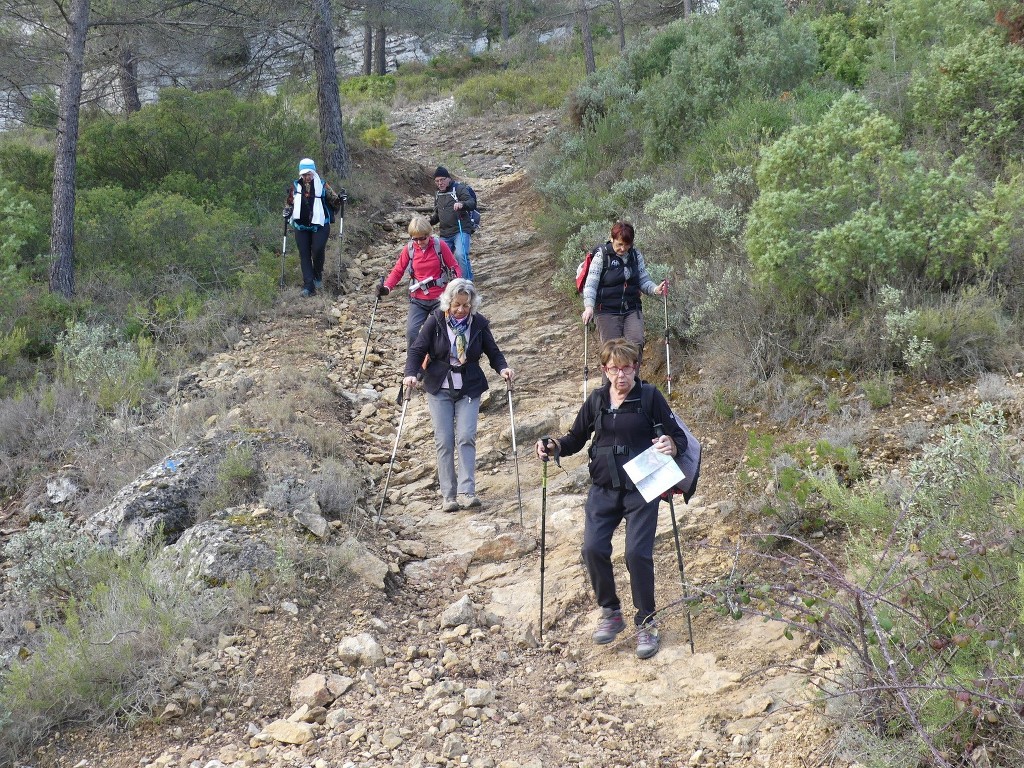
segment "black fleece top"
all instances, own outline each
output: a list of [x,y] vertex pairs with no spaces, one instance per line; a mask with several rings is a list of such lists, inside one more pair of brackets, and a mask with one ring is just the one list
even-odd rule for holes
[[[408,352],[404,376],[416,376],[420,371],[424,359],[430,357],[423,378],[424,390],[435,395],[445,385],[450,369],[451,341],[448,334],[447,320],[443,311],[437,308],[427,318]],[[473,313],[466,353],[466,360],[462,371],[463,383],[461,394],[468,397],[476,397],[489,388],[486,377],[479,363],[482,354],[486,356],[493,370],[499,372],[509,366],[497,345],[490,330],[489,322],[483,315]]]
[[[621,483],[627,490],[635,488],[622,466],[650,447],[655,436],[653,424],[662,423],[665,432],[675,443],[678,454],[684,452],[687,444],[686,434],[675,423],[670,407],[661,392],[649,384],[654,390],[650,418],[641,411],[641,387],[643,383],[638,379],[618,409],[611,409],[610,383],[592,391],[578,413],[570,430],[558,440],[561,456],[568,456],[580,451],[591,437],[599,414],[602,420],[600,434],[590,448],[589,469],[593,484],[610,489],[615,484],[608,462],[614,462]],[[594,450],[617,446],[623,449],[617,454]]]

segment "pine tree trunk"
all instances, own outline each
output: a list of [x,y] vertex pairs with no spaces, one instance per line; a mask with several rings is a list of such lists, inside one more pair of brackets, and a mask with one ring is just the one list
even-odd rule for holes
[[138,112],[141,108],[141,102],[138,88],[137,65],[135,53],[129,41],[123,40],[119,47],[118,72],[118,78],[123,100],[124,111],[128,114]]
[[619,34],[619,48],[620,52],[624,52],[626,45],[625,26],[621,0],[613,0],[613,2]]
[[511,0],[502,0],[500,4],[500,14],[501,40],[504,42],[509,40],[510,36],[510,4]]
[[58,293],[69,299],[73,297],[75,290],[74,219],[76,200],[76,161],[85,49],[90,7],[89,0],[71,0],[68,19],[68,49],[61,83],[54,167],[51,221],[51,252],[53,260],[49,275],[49,288],[52,293]]
[[362,51],[363,55],[362,74],[369,76],[372,72],[372,60],[373,38],[373,33],[371,24],[368,21],[363,24],[363,47]]
[[350,168],[350,159],[344,139],[336,63],[334,57],[333,24],[330,0],[312,0],[316,16],[313,33],[313,46],[314,68],[317,80],[317,98],[321,149],[327,168],[339,178],[347,178]]
[[382,24],[376,28],[374,45],[375,49],[374,54],[374,74],[383,75],[386,73],[386,27]]
[[579,7],[580,24],[585,58],[585,71],[587,75],[593,74],[596,70],[596,65],[591,28],[590,24],[589,11],[585,0],[580,0]]

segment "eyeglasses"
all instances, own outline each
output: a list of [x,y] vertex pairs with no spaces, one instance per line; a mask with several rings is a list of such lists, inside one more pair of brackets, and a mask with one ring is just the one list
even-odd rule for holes
[[424,242],[428,240],[429,239],[429,235],[424,235],[426,236],[415,237],[411,238],[416,242]]
[[618,376],[619,374],[623,374],[627,375],[631,374],[636,370],[636,366],[632,365],[627,366],[602,366],[602,370],[607,374],[613,376]]

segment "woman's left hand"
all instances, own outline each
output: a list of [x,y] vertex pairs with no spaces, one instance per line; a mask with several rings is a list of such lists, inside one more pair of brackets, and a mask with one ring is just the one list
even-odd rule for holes
[[676,456],[676,446],[672,438],[666,435],[662,435],[652,440],[652,444],[657,452],[671,456]]
[[655,294],[660,295],[667,295],[668,291],[668,280],[666,279],[661,282],[655,289]]
[[513,380],[515,375],[513,369],[509,368],[505,368],[500,371],[500,375],[508,382],[511,383]]

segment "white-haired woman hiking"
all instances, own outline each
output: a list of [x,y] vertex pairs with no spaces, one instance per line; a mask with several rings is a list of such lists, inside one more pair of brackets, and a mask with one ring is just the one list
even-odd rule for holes
[[[442,497],[442,511],[449,512],[459,509],[458,493],[463,496],[463,508],[480,506],[475,484],[476,434],[481,394],[489,387],[480,362],[481,356],[486,356],[492,368],[510,383],[515,376],[494,340],[489,322],[479,311],[481,300],[472,282],[459,277],[446,285],[438,307],[427,317],[408,353],[405,369],[404,386],[412,388],[418,385],[417,375],[427,360],[422,379],[434,428],[438,475]],[[458,453],[458,469],[454,460]]]

